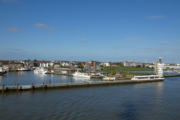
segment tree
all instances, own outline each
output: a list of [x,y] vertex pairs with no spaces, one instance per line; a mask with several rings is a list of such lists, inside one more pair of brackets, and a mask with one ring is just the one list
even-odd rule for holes
[[139,65],[135,66],[138,67],[142,67]]
[[117,64],[121,67],[123,67],[123,64],[121,63]]
[[34,59],[34,62],[37,62],[37,59]]
[[82,64],[81,63],[80,67],[82,71],[83,69],[84,68]]
[[143,68],[145,68],[145,64],[143,64]]

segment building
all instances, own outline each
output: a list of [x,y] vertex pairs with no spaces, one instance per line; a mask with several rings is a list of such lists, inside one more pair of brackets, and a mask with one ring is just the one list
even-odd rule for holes
[[15,62],[13,63],[8,63],[8,68],[11,70],[17,70],[19,68],[24,67],[24,64],[22,63]]
[[130,66],[128,61],[124,61],[123,64],[124,67],[129,67]]
[[133,61],[134,62],[129,62],[129,66],[132,67],[136,67],[136,63]]
[[141,62],[137,62],[136,65],[137,66],[143,67],[143,64]]
[[86,62],[84,66],[83,66],[85,71],[92,71],[93,70],[94,71],[99,70],[103,70],[104,68],[104,67],[101,63],[94,61],[90,61]]
[[103,64],[105,65],[103,66],[109,66],[111,65],[107,62]]
[[155,74],[160,76],[163,77],[163,69],[164,65],[161,60],[161,58],[159,58],[159,62],[155,62],[154,65],[154,72]]
[[60,63],[54,63],[54,68],[60,68]]

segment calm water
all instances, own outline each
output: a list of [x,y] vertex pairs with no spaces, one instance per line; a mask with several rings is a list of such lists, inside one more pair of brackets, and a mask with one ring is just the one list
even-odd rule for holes
[[48,84],[49,83],[49,79],[51,79],[51,83],[53,84],[58,83],[71,83],[71,79],[72,81],[73,82],[78,83],[86,81],[102,81],[101,79],[97,80],[98,79],[88,79],[80,78],[76,78],[69,76],[57,75],[45,74],[41,74],[35,73],[32,71],[21,71],[17,72],[8,72],[6,76],[0,76],[0,85],[1,87],[4,83],[5,86],[12,86],[16,84],[14,83],[21,85],[31,85],[33,81],[34,86],[35,85],[39,84],[43,84],[43,81],[46,85],[46,80]]
[[[113,86],[93,87],[74,88],[68,89],[44,90],[46,91],[41,90],[33,92],[29,91],[25,92],[9,92],[4,94],[0,93],[0,119],[4,120],[5,119],[30,119],[28,120],[37,119],[48,119],[70,119],[77,120],[86,119],[90,120],[97,119],[117,120],[122,119],[129,120],[133,119],[144,120],[150,119],[151,120],[160,120],[173,119],[177,120],[180,119],[180,77],[174,77],[170,78],[165,78],[165,82],[161,82],[143,83],[137,84],[117,85]],[[13,78],[18,81],[23,80],[22,78],[29,78],[29,74],[19,75],[18,74],[19,78]],[[14,82],[10,74],[4,78],[1,78],[1,82],[4,82],[4,79],[8,80],[9,85],[11,81]],[[53,76],[53,80],[57,80],[54,78],[61,78],[61,76]],[[47,80],[47,78],[51,76],[45,77]],[[66,80],[71,79],[70,77]],[[30,80],[29,83],[33,82]],[[35,77],[34,81],[36,81]]]

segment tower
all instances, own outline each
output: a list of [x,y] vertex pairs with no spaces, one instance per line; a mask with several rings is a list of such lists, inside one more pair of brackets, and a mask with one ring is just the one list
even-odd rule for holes
[[96,71],[96,61],[94,59],[93,64],[93,71]]
[[163,69],[164,65],[161,60],[162,57],[159,57],[159,62],[155,62],[154,65],[154,70],[155,74],[161,76],[159,77],[163,77]]

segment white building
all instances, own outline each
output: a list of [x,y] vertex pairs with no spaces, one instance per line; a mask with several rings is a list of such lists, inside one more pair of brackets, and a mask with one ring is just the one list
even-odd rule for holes
[[111,65],[107,62],[103,64],[105,65],[103,66],[109,66]]
[[123,64],[123,66],[127,67],[130,66],[128,61],[124,61]]

